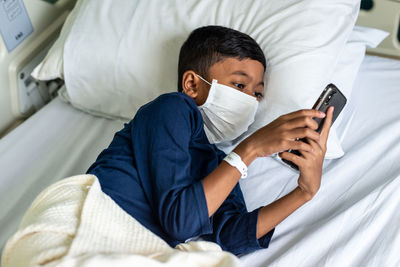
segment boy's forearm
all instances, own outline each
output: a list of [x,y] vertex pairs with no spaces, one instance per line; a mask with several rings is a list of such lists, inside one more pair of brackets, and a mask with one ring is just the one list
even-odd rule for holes
[[211,217],[215,212],[222,204],[232,190],[238,182],[240,178],[240,172],[231,166],[227,163],[223,161],[218,167],[205,178],[202,182],[208,209],[209,217]]
[[266,234],[291,214],[297,209],[311,199],[309,195],[304,193],[300,188],[301,187],[296,187],[292,192],[270,204],[260,209],[257,222],[257,238],[260,238]]
[[[239,171],[234,167],[223,161],[221,164],[202,181],[206,199],[209,214],[210,218],[214,213],[221,205],[227,197],[239,180],[241,175]],[[241,158],[244,163],[248,166],[256,157],[254,150],[250,142],[241,142],[234,150]]]

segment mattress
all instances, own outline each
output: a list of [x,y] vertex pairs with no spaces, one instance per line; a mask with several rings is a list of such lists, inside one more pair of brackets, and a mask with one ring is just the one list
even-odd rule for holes
[[[344,119],[337,129],[346,155],[336,160],[325,160],[320,190],[315,197],[292,214],[276,227],[269,248],[241,257],[246,266],[400,266],[400,211],[400,110],[399,106],[400,92],[400,61],[391,60],[377,57],[366,56],[355,84],[352,100],[343,112]],[[296,187],[298,174],[274,159],[270,158],[258,158],[249,169],[249,178],[240,182],[249,211],[265,205],[285,195]]]
[[122,128],[124,122],[96,117],[80,111],[56,98],[40,110],[9,134],[0,140],[0,168],[1,172],[0,179],[0,249],[4,246],[7,239],[16,231],[24,213],[37,195],[46,187],[56,181],[69,176],[84,173],[100,152],[110,143],[115,132]]
[[[299,209],[277,227],[269,248],[241,256],[244,266],[373,266],[382,265],[391,266],[400,265],[400,258],[394,248],[400,248],[400,232],[397,228],[400,220],[400,189],[400,110],[397,103],[400,98],[400,61],[366,56],[357,79],[351,102],[344,110],[342,124],[337,127],[346,154],[341,159],[325,161],[321,188],[315,198]],[[102,149],[108,146],[115,132],[122,128],[124,122],[96,117],[80,111],[56,98],[0,141],[0,167],[2,171],[0,187],[0,248],[15,231],[24,213],[36,196],[48,185],[60,179],[77,174],[84,173]],[[274,159],[269,157],[256,160],[249,168],[249,178],[240,182],[249,211],[265,205],[288,193],[295,187],[298,174]]]

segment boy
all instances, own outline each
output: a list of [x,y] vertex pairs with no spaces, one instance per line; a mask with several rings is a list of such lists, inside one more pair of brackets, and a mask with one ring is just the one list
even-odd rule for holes
[[[262,50],[252,38],[245,34],[221,26],[209,26],[195,29],[182,46],[179,57],[178,80],[178,92],[165,94],[140,108],[132,121],[116,134],[109,147],[102,152],[87,172],[98,177],[103,191],[129,214],[172,246],[198,236],[217,243],[224,249],[237,255],[268,247],[275,226],[316,194],[320,185],[322,166],[333,109],[328,110],[325,124],[321,134],[316,133],[317,124],[311,117],[323,118],[326,114],[313,110],[303,110],[282,116],[245,139],[227,156],[214,145],[219,142],[232,140],[245,132],[253,120],[264,86],[263,81],[266,63]],[[238,180],[247,175],[247,167],[257,157],[269,156],[277,151],[282,158],[292,161],[299,166],[300,172],[297,188],[287,195],[267,206],[247,212]],[[301,150],[301,157],[284,151],[290,149]],[[298,138],[307,138],[308,143],[298,141]]]

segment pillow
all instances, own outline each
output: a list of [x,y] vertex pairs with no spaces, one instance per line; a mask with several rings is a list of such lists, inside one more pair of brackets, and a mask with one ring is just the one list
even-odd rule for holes
[[359,26],[355,26],[342,52],[340,53],[338,61],[331,79],[332,83],[338,87],[347,99],[347,103],[343,110],[336,120],[331,129],[327,145],[326,159],[332,159],[340,157],[344,155],[341,145],[341,142],[336,129],[341,124],[345,113],[351,102],[351,97],[354,83],[363,60],[365,56],[366,47],[374,48],[380,44],[390,33],[383,31],[377,29]]
[[[362,62],[365,56],[366,47],[374,48],[380,44],[389,34],[388,32],[368,27],[355,26],[344,48],[340,53],[338,57],[338,61],[335,67],[330,81],[337,86],[347,99],[347,103],[344,109],[338,117],[331,128],[327,144],[328,149],[325,158],[330,159],[338,158],[344,155],[341,145],[341,142],[336,130],[337,126],[341,124],[343,116],[350,103],[353,86],[355,80]],[[231,151],[232,149],[246,137],[263,125],[252,125],[252,129],[240,137],[236,140],[219,145],[219,148],[227,152]],[[316,97],[310,106],[304,106],[301,108],[311,108],[316,100]],[[260,108],[260,110],[265,110],[265,106]],[[319,89],[321,93],[323,88]],[[269,111],[263,111],[267,113]]]
[[[341,145],[341,139],[336,130],[339,125],[343,123],[345,124],[349,122],[343,119],[343,115],[352,103],[351,98],[354,83],[363,60],[365,56],[366,47],[374,48],[380,44],[389,34],[388,32],[372,28],[357,26],[355,26],[345,46],[340,55],[331,80],[347,98],[347,103],[343,110],[336,120],[331,129],[330,132],[327,144],[327,152],[325,158],[328,159],[332,159],[340,157],[344,155]],[[292,168],[281,160],[279,156],[274,155],[274,158],[290,168]],[[347,120],[350,116],[346,116]]]
[[81,0],[77,0],[77,2],[74,8],[70,13],[67,18],[62,28],[60,35],[56,41],[49,50],[45,57],[39,65],[35,68],[31,74],[35,79],[40,80],[51,80],[59,78],[64,79],[63,60],[63,54],[65,41],[69,34],[71,30],[72,25],[74,22],[81,4]]
[[159,1],[85,0],[76,7],[78,11],[64,45],[64,73],[68,97],[73,105],[99,115],[116,118],[131,119],[139,107],[163,93],[176,91],[178,54],[182,44],[192,30],[198,27],[211,24],[227,26],[249,34],[258,42],[266,55],[269,65],[265,98],[265,108],[259,110],[253,128],[266,124],[282,114],[305,107],[311,106],[324,86],[329,83],[339,54],[343,48],[354,25],[359,9],[359,0],[312,0],[262,1],[220,0]]
[[[389,34],[388,32],[377,29],[359,26],[355,26],[344,49],[339,56],[339,59],[332,77],[332,81],[341,91],[346,96],[348,104],[350,102],[354,83],[360,67],[365,55],[366,48],[376,48]],[[334,125],[335,128],[342,123],[342,116],[345,112],[342,112],[337,119]],[[346,105],[344,109],[347,109],[348,105]]]

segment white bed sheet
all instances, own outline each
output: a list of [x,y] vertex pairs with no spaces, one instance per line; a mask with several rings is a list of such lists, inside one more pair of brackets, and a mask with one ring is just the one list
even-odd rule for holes
[[73,175],[84,173],[102,150],[107,147],[116,131],[122,128],[123,122],[110,120],[92,116],[78,110],[56,98],[9,134],[0,140],[0,250],[4,246],[5,242],[17,229],[23,215],[33,200],[44,188],[58,180]]
[[[367,56],[363,63],[357,79],[352,99],[354,102],[345,109],[345,118],[352,120],[346,128],[344,124],[339,126],[339,133],[346,154],[340,159],[325,161],[321,187],[316,196],[277,226],[269,248],[241,257],[246,266],[400,266],[400,112],[400,61],[391,60],[377,57]],[[249,178],[240,182],[249,211],[269,203],[286,194],[296,187],[298,174],[270,157],[256,160],[249,170]]]
[[[400,248],[400,211],[400,109],[397,104],[400,97],[400,61],[367,56],[362,66],[352,98],[354,105],[346,107],[344,115],[353,122],[347,128],[342,126],[338,129],[346,154],[342,159],[326,161],[321,189],[314,199],[298,210],[277,227],[269,248],[241,257],[245,266],[382,266],[395,266],[400,264],[396,248]],[[67,176],[84,173],[102,149],[108,145],[116,131],[122,127],[123,122],[104,119],[81,112],[56,99],[49,104],[0,141],[0,169],[2,170],[0,188],[0,248],[16,230],[23,214],[36,196],[48,185]],[[249,169],[250,178],[240,182],[249,210],[268,203],[284,195],[296,186],[296,173],[271,158],[257,159]]]

